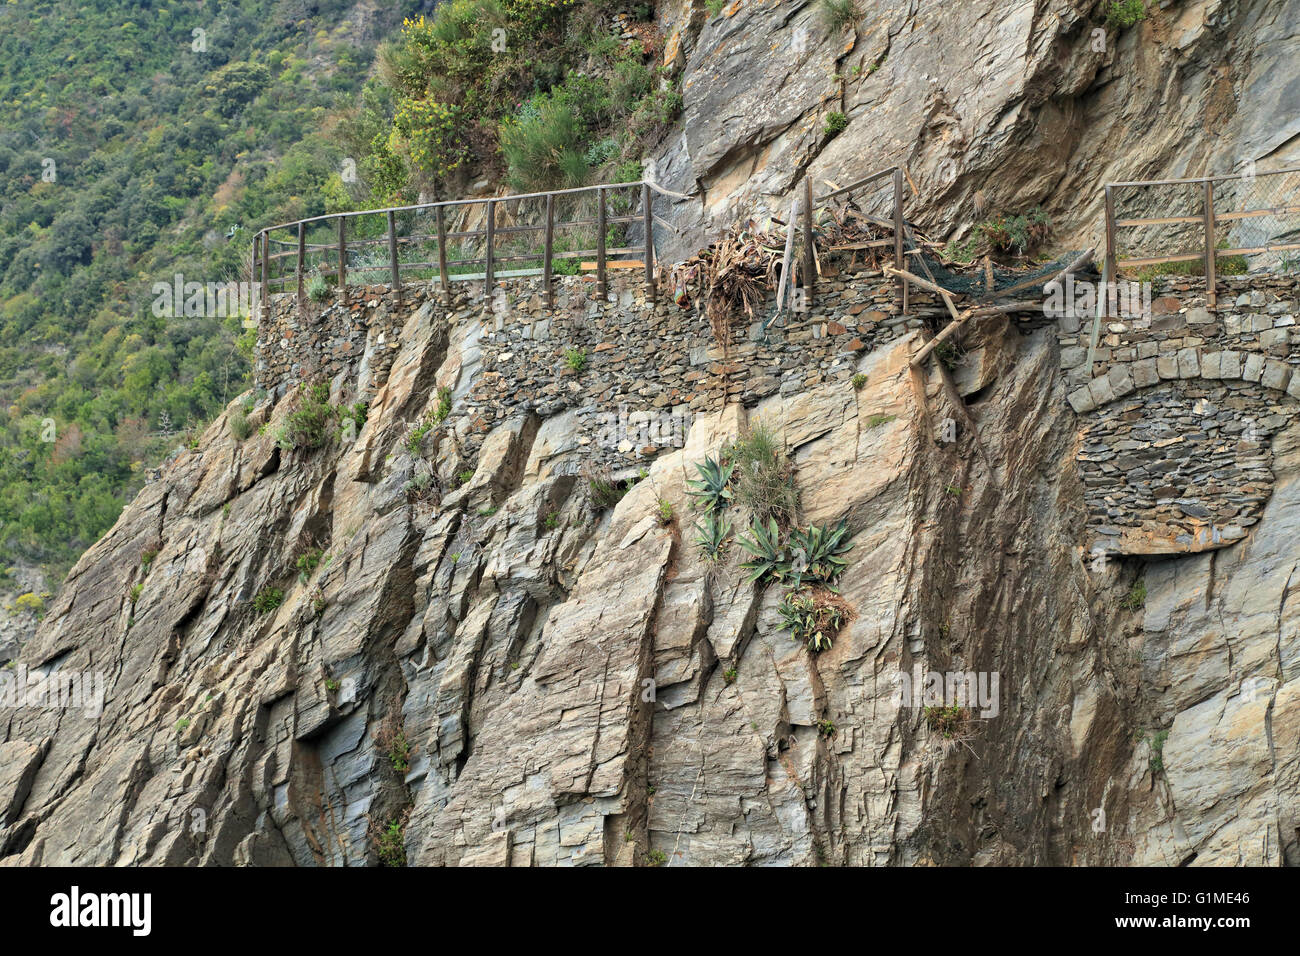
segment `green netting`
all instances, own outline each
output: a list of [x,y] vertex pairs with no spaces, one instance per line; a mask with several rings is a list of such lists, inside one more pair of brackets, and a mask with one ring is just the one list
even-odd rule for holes
[[[1045,282],[1083,254],[1084,250],[1076,250],[1064,254],[1051,262],[1023,270],[1008,269],[996,265],[992,267],[994,286],[992,293],[987,290],[985,271],[982,266],[973,266],[970,273],[959,273],[946,268],[923,251],[919,255],[925,266],[918,264],[910,271],[923,278],[933,278],[936,283],[952,293],[975,298],[995,298],[1000,290],[1025,283],[1032,279],[1041,279]],[[908,256],[910,262],[918,257]]]

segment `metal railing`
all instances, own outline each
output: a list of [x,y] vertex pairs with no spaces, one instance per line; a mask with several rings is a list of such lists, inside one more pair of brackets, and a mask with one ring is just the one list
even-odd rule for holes
[[[1208,304],[1216,306],[1217,261],[1220,257],[1262,255],[1300,249],[1300,166],[1283,169],[1230,175],[1177,179],[1110,183],[1104,186],[1106,240],[1105,279],[1113,280],[1121,269],[1185,262],[1200,262],[1206,276]],[[1137,230],[1134,241],[1147,248],[1176,249],[1171,253],[1141,256],[1122,255],[1118,230]],[[1143,207],[1159,209],[1164,214],[1150,217],[1117,217],[1116,202],[1140,198]],[[1140,189],[1136,197],[1124,193]],[[1224,209],[1225,202],[1238,208]],[[1274,241],[1294,237],[1295,241]]]

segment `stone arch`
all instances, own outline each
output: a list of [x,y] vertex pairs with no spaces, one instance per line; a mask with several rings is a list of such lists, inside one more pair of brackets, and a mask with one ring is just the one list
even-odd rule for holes
[[1222,352],[1197,357],[1194,367],[1184,360],[1178,377],[1157,375],[1155,383],[1103,375],[1115,394],[1098,393],[1107,400],[1081,413],[1077,462],[1088,511],[1086,549],[1110,553],[1147,555],[1189,553],[1224,547],[1242,539],[1257,520],[1273,490],[1272,437],[1300,417],[1300,404],[1291,388],[1291,368],[1284,363],[1258,356],[1262,361],[1225,365]]

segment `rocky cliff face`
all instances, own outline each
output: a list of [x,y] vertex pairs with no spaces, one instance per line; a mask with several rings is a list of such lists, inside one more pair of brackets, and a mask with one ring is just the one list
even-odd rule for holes
[[[879,0],[859,4],[862,16],[853,24],[831,31],[814,2],[734,2],[712,17],[701,0],[661,5],[668,60],[681,70],[685,105],[681,135],[669,138],[654,159],[660,181],[692,198],[676,203],[675,220],[685,232],[672,253],[688,254],[717,228],[755,210],[783,214],[803,175],[811,173],[820,193],[891,165],[906,165],[917,192],[908,199],[908,216],[940,237],[992,214],[1023,212],[1038,204],[1052,216],[1060,241],[1076,249],[1098,242],[1104,182],[1240,172],[1253,162],[1261,172],[1300,161],[1300,92],[1291,67],[1300,38],[1300,0],[1178,0],[1146,3],[1149,18],[1125,30],[1105,26],[1107,2],[1044,0],[951,3]],[[826,118],[843,111],[849,124],[838,136],[827,134]]]
[[[0,852],[6,863],[489,864],[1216,864],[1300,862],[1300,713],[1293,540],[1300,517],[1300,432],[1293,423],[1272,440],[1275,490],[1247,539],[1222,551],[1145,563],[1133,558],[1096,562],[1081,550],[1087,510],[1075,460],[1079,438],[1053,329],[1022,331],[1001,317],[972,330],[964,366],[912,371],[916,332],[858,354],[817,385],[696,414],[682,448],[660,454],[611,508],[580,473],[586,451],[563,438],[561,419],[519,414],[489,432],[466,479],[420,478],[453,453],[450,427],[411,442],[412,428],[481,377],[479,325],[443,322],[427,307],[409,310],[390,373],[371,379],[375,342],[331,383],[334,404],[374,396],[359,432],[315,450],[280,450],[273,437],[305,399],[296,390],[254,408],[250,438],[234,439],[227,414],[143,493],[73,571],[18,666],[89,687],[81,706],[0,708]],[[839,589],[852,617],[829,650],[814,655],[779,626],[780,588],[745,585],[737,548],[716,568],[696,548],[686,485],[697,463],[756,420],[774,428],[795,464],[804,522],[847,521],[855,540]],[[949,736],[926,713],[923,686],[929,673],[982,675],[985,693]],[[1144,579],[1145,609],[1124,598]],[[103,709],[93,706],[94,674],[102,678]]]

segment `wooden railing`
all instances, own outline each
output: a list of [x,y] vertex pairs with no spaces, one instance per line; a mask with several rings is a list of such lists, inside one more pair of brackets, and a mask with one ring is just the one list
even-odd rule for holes
[[[1266,217],[1300,216],[1300,166],[1263,172],[1194,178],[1110,183],[1104,187],[1106,247],[1104,279],[1113,281],[1121,267],[1133,268],[1180,262],[1202,262],[1210,307],[1216,306],[1216,261],[1217,257],[1254,255],[1300,249],[1300,242],[1267,242],[1219,248],[1219,224],[1225,223],[1237,225]],[[1135,257],[1121,256],[1117,234],[1120,229],[1153,229],[1182,227],[1181,232],[1190,236],[1163,237],[1165,246],[1171,241],[1195,242],[1195,248],[1169,254]],[[1157,205],[1176,205],[1180,199],[1188,207],[1185,214],[1138,218],[1116,218],[1116,196],[1119,190],[1140,189],[1147,190],[1166,189],[1166,195],[1157,197]],[[1215,210],[1215,183],[1227,184],[1247,208],[1236,211]],[[1282,232],[1300,232],[1299,217],[1292,226]]]
[[[541,274],[549,307],[554,307],[554,274],[562,262],[575,271],[594,271],[599,296],[607,293],[609,269],[633,268],[643,271],[647,296],[655,300],[654,225],[677,231],[653,212],[654,197],[689,198],[644,180],[535,193],[445,201],[321,215],[266,227],[255,234],[251,257],[252,276],[265,296],[294,288],[301,301],[309,276],[334,277],[336,293],[342,294],[351,275],[377,272],[393,289],[400,290],[404,273],[423,272],[439,280],[445,301],[449,301],[453,281],[482,281],[489,296],[501,278]],[[815,210],[892,177],[893,208],[890,220],[861,214],[862,219],[892,233],[892,237],[856,243],[854,248],[892,247],[895,267],[902,269],[907,228],[903,218],[904,170],[891,167],[814,198],[811,175],[804,178],[802,197],[793,201],[789,223],[780,302],[793,278],[791,256],[797,231],[802,233],[802,270],[808,297],[814,292],[817,269],[814,250]],[[594,244],[583,249],[557,248],[557,234],[567,230]],[[627,236],[640,228],[640,244],[610,245],[611,234]],[[537,263],[533,268],[513,271],[501,270],[503,264]],[[900,281],[899,292],[906,312],[908,287]],[[381,258],[366,261],[361,254],[378,248]],[[458,243],[462,255],[453,255],[453,243]],[[541,234],[540,243],[524,239]],[[478,215],[482,226],[469,227]],[[566,219],[561,206],[574,215]]]
[[[647,294],[655,295],[653,198],[658,194],[686,199],[651,183],[639,181],[536,193],[446,201],[322,215],[266,227],[253,237],[252,274],[266,294],[295,287],[301,298],[309,274],[335,278],[336,290],[345,290],[350,273],[378,272],[395,289],[401,289],[403,273],[424,271],[436,276],[448,301],[452,281],[482,281],[491,295],[506,263],[538,263],[522,274],[543,275],[549,303],[553,306],[553,275],[558,264],[578,260],[577,271],[595,271],[599,294],[605,295],[610,268],[643,269]],[[562,230],[579,230],[580,237],[593,243],[590,248],[556,249],[556,235]],[[628,232],[631,224],[640,224],[641,243],[610,246],[611,231]],[[354,261],[360,251],[387,246],[386,262]],[[403,249],[427,253],[431,258],[402,261]],[[542,239],[523,249],[508,245],[539,233]],[[452,223],[472,221],[477,214],[483,223],[477,228],[454,227]],[[573,219],[557,215],[562,205],[578,213]],[[532,214],[511,222],[522,209]],[[482,272],[467,273],[467,267],[482,267]],[[454,254],[453,241],[459,245],[462,255]],[[432,230],[420,231],[426,222]]]

